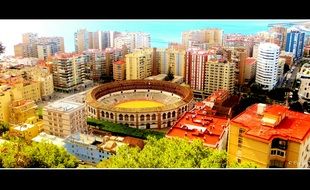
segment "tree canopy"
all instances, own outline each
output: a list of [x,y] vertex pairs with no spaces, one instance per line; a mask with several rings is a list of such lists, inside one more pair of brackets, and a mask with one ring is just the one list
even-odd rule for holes
[[101,162],[96,167],[103,168],[225,168],[227,161],[227,155],[225,151],[220,151],[215,149],[204,147],[202,140],[194,140],[191,142],[185,139],[177,138],[167,138],[157,139],[153,137],[149,137],[143,149],[141,151],[138,147],[133,148],[126,145],[122,146],[117,150],[117,154],[113,156],[109,159]]
[[304,112],[303,107],[300,102],[296,101],[298,102],[294,102],[289,105],[290,109],[290,110],[303,113]]
[[167,81],[172,81],[174,79],[174,75],[171,70],[170,67],[167,75],[164,80]]
[[283,74],[287,73],[290,69],[290,68],[288,64],[284,64],[284,68],[283,72],[284,70]]
[[73,168],[77,167],[78,163],[77,159],[73,156],[67,153],[67,152],[63,147],[59,147],[50,143],[45,142],[37,143],[36,142],[28,143],[20,139],[15,140],[6,142],[0,145],[0,168],[60,168]]
[[0,123],[0,135],[5,132],[9,130],[9,124],[2,121]]
[[104,131],[111,132],[115,135],[125,136],[129,136],[143,139],[147,139],[147,136],[154,136],[157,138],[162,138],[166,135],[163,132],[153,131],[141,129],[132,128],[127,126],[123,124],[115,123],[107,121],[95,119],[96,118],[87,118],[87,124],[92,126],[96,126],[100,128],[99,129]]
[[258,165],[252,162],[245,161],[245,162],[240,163],[236,162],[232,163],[233,164],[230,164],[229,168],[258,168]]
[[286,92],[290,91],[289,90],[285,88],[275,88],[268,92],[268,97],[274,100],[281,101],[285,101],[286,96]]

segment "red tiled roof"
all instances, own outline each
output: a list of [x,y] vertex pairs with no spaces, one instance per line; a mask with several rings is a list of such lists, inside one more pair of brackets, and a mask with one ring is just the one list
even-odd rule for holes
[[125,64],[127,62],[120,60],[116,62],[113,63],[116,64]]
[[204,103],[202,102],[198,102],[194,105],[199,106],[204,106]]
[[212,110],[208,107],[206,107],[202,110],[198,109],[194,109],[191,111],[185,113],[167,133],[167,137],[172,137],[187,138],[190,140],[197,139],[201,139],[206,146],[216,147],[221,138],[225,128],[228,126],[228,120],[225,118],[213,116],[202,111]]
[[127,136],[123,138],[125,139],[122,141],[130,146],[134,147],[137,146],[141,149],[143,149],[144,145],[144,141],[140,139],[132,137]]
[[262,120],[263,116],[259,116],[256,112],[257,112],[257,103],[248,108],[242,113],[233,119],[232,122],[233,123],[241,125],[247,129],[245,136],[261,141],[266,142],[270,142],[274,138],[279,138],[288,139],[296,142],[300,142],[304,141],[306,137],[310,135],[310,115],[305,114],[288,110],[286,107],[279,105],[267,105],[266,109],[264,113],[275,115],[275,116],[281,114],[285,113],[286,116],[277,126],[273,127],[262,125],[261,118]]
[[56,53],[55,56],[57,59],[66,59],[76,57],[83,55],[79,53]]
[[229,94],[229,91],[224,89],[220,89],[214,92],[208,97],[203,101],[213,101],[215,102],[222,101],[222,98],[227,98]]
[[249,64],[254,64],[256,61],[256,59],[252,57],[247,57],[246,60],[246,62],[244,63]]

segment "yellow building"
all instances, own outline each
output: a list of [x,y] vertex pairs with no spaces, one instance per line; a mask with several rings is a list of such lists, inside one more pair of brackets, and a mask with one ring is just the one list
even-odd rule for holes
[[10,123],[13,124],[20,124],[26,122],[28,118],[30,118],[36,116],[36,111],[37,107],[34,102],[35,101],[22,99],[22,100],[13,101],[10,105]]
[[41,99],[41,94],[40,83],[36,81],[32,81],[30,82],[25,82],[23,85],[23,98],[26,99],[36,101],[40,101]]
[[29,57],[38,57],[37,50],[37,46],[36,44],[20,43],[15,45],[14,44],[14,49],[15,57],[22,57],[20,58]]
[[15,125],[11,127],[10,128],[10,134],[14,136],[17,136],[23,138],[27,140],[30,140],[37,136],[42,131],[43,123],[44,122],[40,121],[33,124],[29,123],[25,123],[20,125]]
[[215,61],[210,60],[212,61],[208,61],[206,68],[205,81],[205,91],[207,94],[211,94],[216,91],[220,89],[224,89],[228,90],[231,94],[234,92],[235,80],[235,64],[233,63],[228,62],[224,63],[217,60]]
[[129,54],[126,55],[126,80],[139,79],[143,79],[152,75],[152,61],[153,49],[151,48],[147,48],[145,49],[136,51],[136,52]]
[[291,111],[286,107],[281,105],[276,105],[256,104],[247,108],[244,112],[240,114],[231,121],[229,132],[228,151],[228,160],[229,164],[236,162],[240,163],[248,161],[256,163],[259,167],[266,168],[270,167],[271,168],[310,168],[310,116],[302,113]]
[[53,76],[49,71],[47,67],[31,67],[33,68],[28,68],[27,71],[33,80],[39,83],[40,85],[40,95],[42,99],[50,99],[52,95],[54,92]]
[[223,30],[219,29],[204,29],[202,30],[197,30],[187,31],[182,33],[182,45],[186,46],[188,49],[188,47],[192,47],[193,44],[202,44],[204,43],[212,46],[214,45],[218,45],[222,46],[223,44]]
[[[53,76],[49,71],[48,67],[40,66],[35,66],[33,67],[25,67],[21,69],[8,69],[5,73],[9,75],[11,75],[22,78],[25,80],[30,80],[31,82],[29,83],[33,83],[32,81],[38,82],[40,86],[40,99],[47,99],[51,97],[51,96],[54,92]],[[33,97],[32,100],[38,99],[38,97]],[[21,87],[19,87],[19,92],[21,89]],[[35,95],[39,95],[36,92]],[[19,98],[14,98],[17,99]]]
[[0,121],[8,122],[9,120],[10,115],[9,114],[9,106],[11,102],[11,94],[9,88],[8,90],[8,86],[1,86],[0,84]]

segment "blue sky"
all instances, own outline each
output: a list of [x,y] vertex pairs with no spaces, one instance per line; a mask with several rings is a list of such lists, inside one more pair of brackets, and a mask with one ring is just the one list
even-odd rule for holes
[[159,47],[166,47],[168,42],[172,41],[181,42],[181,32],[189,30],[208,28],[220,28],[224,30],[224,33],[235,33],[252,34],[269,29],[267,26],[270,23],[286,22],[291,21],[297,21],[295,20],[0,20],[0,40],[6,47],[6,55],[14,55],[14,44],[20,43],[22,40],[22,33],[29,32],[33,32],[38,33],[39,36],[62,36],[65,40],[65,48],[67,52],[74,51],[74,32],[80,29],[85,28],[90,31],[104,30],[127,31],[141,31],[151,33],[151,38],[152,46]]

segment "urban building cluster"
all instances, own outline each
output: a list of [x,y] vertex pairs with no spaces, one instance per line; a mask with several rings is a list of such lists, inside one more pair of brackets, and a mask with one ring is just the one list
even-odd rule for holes
[[[206,147],[227,151],[229,163],[253,162],[262,167],[310,168],[310,114],[293,111],[287,105],[276,103],[255,103],[238,113],[242,97],[250,96],[243,89],[249,88],[254,82],[267,92],[286,85],[288,89],[298,92],[298,101],[303,104],[310,101],[310,63],[300,64],[309,56],[310,45],[309,38],[301,29],[275,26],[268,31],[254,35],[224,34],[224,30],[216,28],[186,31],[181,34],[182,43],[170,42],[167,48],[151,47],[151,35],[145,32],[89,31],[81,29],[74,33],[75,52],[64,52],[64,37],[40,37],[35,33],[23,34],[21,43],[14,46],[15,57],[4,57],[0,62],[0,121],[10,124],[9,134],[37,142],[47,141],[64,148],[83,162],[95,164],[116,154],[117,148],[125,144],[142,148],[145,144],[143,140],[127,136],[117,136],[107,132],[93,129],[87,125],[86,118],[90,117],[134,128],[147,130],[168,128],[165,138],[183,138],[188,140],[201,139]],[[42,113],[37,114],[40,106]],[[5,142],[0,137],[0,143]],[[295,83],[299,84],[295,89]]]

